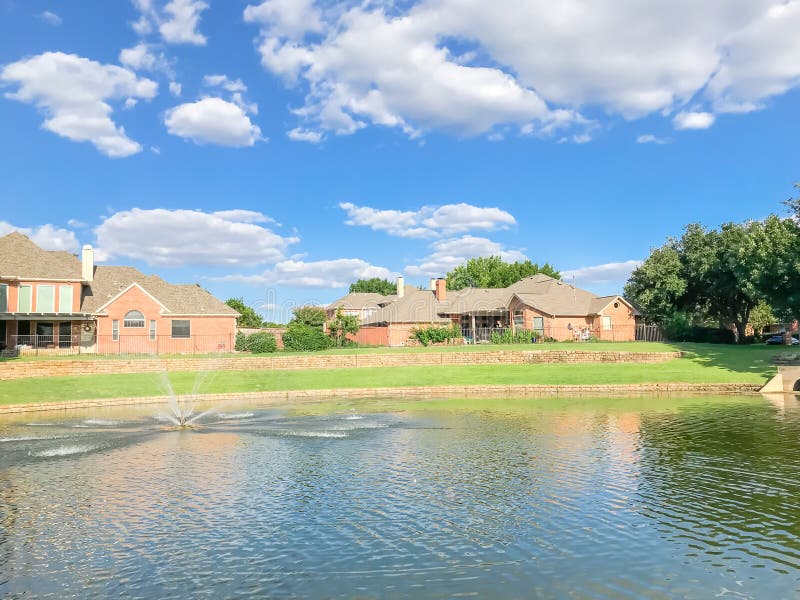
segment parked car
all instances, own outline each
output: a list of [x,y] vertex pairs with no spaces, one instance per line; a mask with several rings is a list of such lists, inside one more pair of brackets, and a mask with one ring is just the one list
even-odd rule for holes
[[[784,337],[781,333],[777,335],[774,335],[767,338],[765,343],[769,345],[784,345]],[[791,337],[791,345],[800,345],[800,340],[795,337]]]

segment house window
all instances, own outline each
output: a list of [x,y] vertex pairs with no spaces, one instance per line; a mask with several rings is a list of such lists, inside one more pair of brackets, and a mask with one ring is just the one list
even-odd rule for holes
[[171,335],[172,338],[190,338],[190,320],[172,320],[171,323],[172,328]]
[[59,301],[59,313],[72,313],[73,297],[73,287],[68,285],[60,286]]
[[0,312],[8,312],[8,284],[0,284]]
[[41,313],[55,313],[55,286],[51,285],[39,285],[37,288],[37,301],[36,312]]
[[603,329],[606,330],[611,330],[612,328],[612,320],[610,316],[603,316],[602,321]]
[[119,321],[117,320],[112,320],[112,341],[118,341],[119,339]]
[[543,331],[544,329],[544,324],[543,317],[534,317],[533,320],[533,330],[536,331]]
[[123,325],[126,328],[145,328],[145,322],[144,315],[138,311],[134,310],[127,313],[124,318]]
[[149,325],[149,339],[152,340],[156,340],[156,332],[157,334],[156,325],[156,321],[154,320],[150,320]]
[[20,285],[18,293],[18,312],[29,313],[32,311],[32,286],[28,285]]
[[524,329],[524,310],[515,310],[513,314],[514,325],[515,329]]

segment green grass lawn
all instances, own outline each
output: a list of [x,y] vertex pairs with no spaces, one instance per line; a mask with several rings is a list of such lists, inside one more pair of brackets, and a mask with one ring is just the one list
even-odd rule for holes
[[566,364],[435,366],[283,371],[254,371],[236,372],[226,371],[194,373],[95,375],[91,376],[34,378],[0,382],[0,404],[97,398],[162,395],[169,392],[170,385],[176,394],[197,393],[214,393],[285,390],[487,384],[613,384],[679,382],[692,383],[763,383],[776,372],[771,358],[782,348],[759,346],[742,347],[715,345],[685,345],[667,347],[682,349],[688,354],[683,358],[653,365],[604,363],[596,364]]

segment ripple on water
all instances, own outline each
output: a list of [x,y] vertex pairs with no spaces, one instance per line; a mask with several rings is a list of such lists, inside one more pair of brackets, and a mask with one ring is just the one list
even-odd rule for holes
[[97,449],[99,446],[86,444],[76,444],[74,445],[68,445],[31,452],[30,455],[36,457],[61,457],[87,453]]

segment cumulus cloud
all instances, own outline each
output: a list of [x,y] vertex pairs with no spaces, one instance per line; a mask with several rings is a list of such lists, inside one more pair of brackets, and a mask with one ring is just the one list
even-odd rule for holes
[[62,24],[62,18],[58,15],[50,11],[44,11],[36,15],[40,20],[52,26],[57,27]]
[[245,8],[244,20],[259,26],[259,51],[263,66],[293,85],[302,84],[306,94],[304,105],[296,111],[305,128],[347,135],[369,125],[397,127],[414,137],[433,127],[468,136],[485,132],[495,137],[502,125],[517,126],[521,132],[550,132],[554,123],[579,129],[562,139],[587,142],[579,110],[599,106],[608,114],[632,120],[646,115],[686,113],[689,101],[703,105],[696,112],[744,112],[762,107],[765,99],[800,85],[800,0],[677,0],[667,3],[570,3],[556,8],[546,0],[494,0],[421,0],[417,2],[346,2],[333,6],[308,0],[268,0]]
[[193,102],[182,104],[167,111],[163,120],[170,134],[189,139],[198,144],[212,144],[230,147],[243,147],[252,146],[262,138],[260,128],[252,123],[244,108],[236,103],[217,98],[209,97]]
[[0,237],[15,231],[19,232],[29,237],[32,241],[45,250],[49,250],[66,251],[76,253],[80,246],[74,232],[64,228],[60,228],[50,224],[46,224],[39,226],[29,228],[21,227],[17,227],[5,221],[0,221]]
[[681,112],[674,117],[673,122],[675,129],[680,130],[699,130],[706,129],[712,126],[715,121],[715,115],[708,112]]
[[386,210],[363,206],[358,206],[351,203],[340,203],[340,207],[345,211],[348,217],[347,225],[366,226],[377,231],[383,231],[391,235],[410,238],[424,238],[443,234],[447,235],[476,230],[490,230],[505,229],[516,224],[515,218],[509,213],[496,207],[479,207],[465,203],[451,204],[435,207],[424,207],[415,211]]
[[383,267],[373,265],[361,259],[353,258],[341,258],[329,260],[311,261],[296,260],[292,259],[279,262],[271,269],[255,275],[232,275],[214,278],[218,281],[231,281],[255,285],[278,285],[290,287],[317,288],[340,288],[347,287],[352,281],[376,277],[383,278],[394,278],[397,274]]
[[107,260],[118,257],[140,260],[152,266],[175,267],[189,265],[230,266],[268,264],[283,260],[287,248],[300,240],[295,237],[284,237],[257,223],[270,222],[269,218],[254,211],[230,210],[209,213],[199,210],[135,209],[118,212],[105,219],[95,230],[96,235],[98,260]]
[[417,264],[406,266],[405,271],[409,275],[417,277],[439,277],[472,258],[491,256],[500,256],[503,260],[511,262],[528,260],[522,249],[506,249],[502,244],[486,238],[466,235],[461,237],[442,240],[435,242],[431,245],[432,252]]
[[163,40],[168,43],[174,44],[205,45],[207,41],[206,37],[198,31],[199,24],[202,13],[209,7],[207,3],[201,0],[171,0],[165,4],[155,0],[132,0],[134,5],[140,11],[140,17],[132,26],[136,33],[143,36],[158,30]]
[[169,90],[172,95],[177,97],[181,95],[182,93],[182,85],[177,82],[173,81],[169,83]]
[[573,282],[579,287],[586,287],[590,289],[593,286],[606,287],[610,286],[620,291],[629,278],[633,270],[641,265],[643,261],[637,260],[629,260],[622,262],[614,262],[562,271],[562,278],[566,281]]
[[0,81],[18,85],[18,90],[5,94],[10,98],[35,105],[47,117],[43,124],[43,128],[74,141],[88,141],[104,154],[113,158],[125,157],[142,151],[141,145],[128,137],[123,128],[111,119],[112,108],[108,101],[121,101],[153,98],[157,92],[157,84],[149,79],[137,77],[134,72],[116,65],[106,65],[72,54],[57,52],[47,52],[42,54],[6,65],[0,72]]

